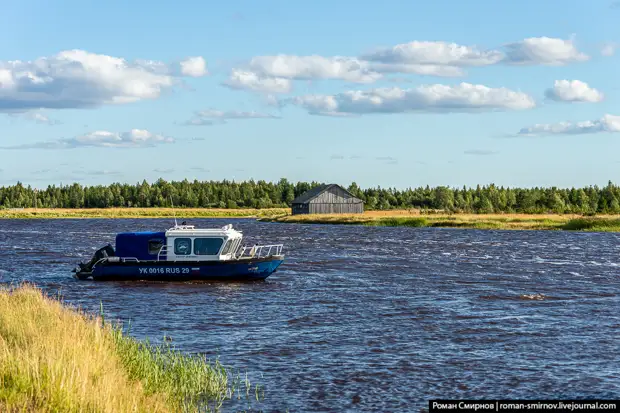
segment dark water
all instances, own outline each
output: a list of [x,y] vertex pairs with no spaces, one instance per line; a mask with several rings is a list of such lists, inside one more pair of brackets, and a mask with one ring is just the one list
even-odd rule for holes
[[264,282],[227,284],[96,283],[72,280],[70,270],[79,259],[91,257],[94,249],[112,241],[118,231],[168,228],[169,220],[135,220],[0,220],[0,276],[3,283],[28,280],[53,291],[61,289],[65,299],[97,313],[100,299],[111,316],[131,321],[133,335],[160,339],[165,333],[182,350],[220,357],[221,362],[248,372],[250,379],[265,386],[265,400],[252,406],[263,411],[379,412],[418,411],[431,398],[552,398],[619,397],[620,391],[620,238],[614,234],[551,232],[520,232],[271,224],[245,220],[191,220],[201,228],[231,222],[245,232],[247,242],[284,242],[287,257],[280,270]]

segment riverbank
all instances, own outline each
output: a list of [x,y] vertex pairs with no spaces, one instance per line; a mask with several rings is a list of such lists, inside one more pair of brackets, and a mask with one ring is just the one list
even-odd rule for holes
[[82,209],[56,208],[50,208],[0,209],[0,218],[13,219],[44,218],[171,218],[175,217],[182,218],[255,218],[279,216],[290,213],[290,208],[248,209],[190,208],[154,208],[86,208]]
[[[241,382],[235,379],[229,380],[229,373],[217,362],[212,364],[197,356],[184,355],[166,346],[157,346],[138,341],[123,333],[118,325],[107,323],[100,317],[93,317],[67,306],[57,299],[47,297],[34,287],[25,285],[11,289],[0,287],[0,410],[8,412],[19,411],[42,411],[159,412],[198,411],[201,404],[215,409],[234,394]],[[243,382],[244,391],[249,398],[249,382]]]
[[307,224],[330,224],[380,226],[429,227],[516,230],[572,230],[593,231],[620,232],[620,216],[606,215],[591,217],[584,217],[580,215],[557,215],[551,214],[541,215],[519,214],[420,214],[416,211],[397,210],[399,211],[369,211],[359,214],[293,215],[285,215],[261,218],[260,221]]
[[383,226],[432,227],[486,229],[543,230],[574,230],[620,232],[620,215],[603,215],[588,217],[575,214],[556,215],[552,214],[422,214],[417,210],[401,210],[367,211],[361,214],[290,215],[290,208],[246,209],[196,208],[96,208],[89,209],[27,208],[25,209],[0,209],[0,219],[23,219],[98,218],[171,218],[176,217],[180,219],[191,218],[255,218],[265,222]]

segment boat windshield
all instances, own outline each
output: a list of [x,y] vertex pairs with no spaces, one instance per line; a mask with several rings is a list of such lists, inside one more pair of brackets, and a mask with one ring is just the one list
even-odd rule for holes
[[196,238],[194,241],[194,255],[217,255],[222,245],[224,240],[221,238]]

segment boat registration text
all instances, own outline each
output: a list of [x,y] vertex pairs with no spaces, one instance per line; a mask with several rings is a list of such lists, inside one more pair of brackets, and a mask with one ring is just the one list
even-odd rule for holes
[[189,274],[190,272],[190,268],[155,268],[149,267],[151,268],[139,268],[139,273],[142,274]]

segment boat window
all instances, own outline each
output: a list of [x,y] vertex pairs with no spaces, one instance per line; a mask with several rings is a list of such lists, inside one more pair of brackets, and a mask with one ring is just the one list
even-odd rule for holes
[[217,255],[223,243],[223,238],[196,238],[194,241],[194,255]]
[[191,239],[189,238],[176,238],[174,242],[174,251],[176,255],[190,255],[191,253]]
[[163,240],[159,240],[155,239],[156,240],[149,240],[148,243],[148,253],[151,255],[157,255],[164,244]]
[[221,254],[224,255],[228,254],[230,250],[233,243],[233,241],[229,239],[222,250]]

